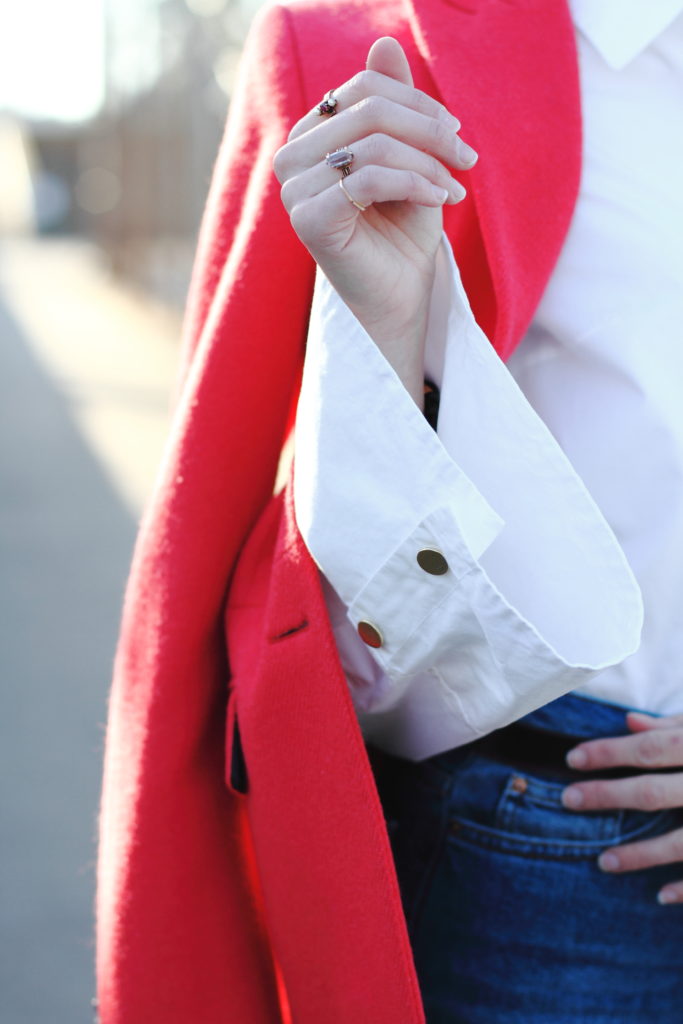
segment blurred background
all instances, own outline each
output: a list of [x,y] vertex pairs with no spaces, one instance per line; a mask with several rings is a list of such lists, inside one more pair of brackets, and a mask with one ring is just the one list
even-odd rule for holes
[[4,769],[0,777],[2,911],[0,917],[0,1023],[13,1024],[89,1024],[94,1020],[93,915],[97,817],[107,699],[122,596],[138,520],[152,483],[164,438],[176,365],[182,313],[202,209],[225,120],[241,46],[258,0],[24,0],[0,5],[0,627],[3,705],[0,733]]

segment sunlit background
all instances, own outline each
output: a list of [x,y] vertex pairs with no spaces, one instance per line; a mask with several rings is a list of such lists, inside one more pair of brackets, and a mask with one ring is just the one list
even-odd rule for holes
[[109,257],[112,267],[176,305],[182,304],[192,245],[244,35],[258,2],[252,0],[62,0],[57,5],[44,0],[26,0],[20,5],[4,5],[0,13],[0,110],[4,113],[0,145],[4,184],[0,198],[0,221],[6,232],[32,226],[38,233],[74,233],[92,238]]
[[89,1024],[94,1021],[93,924],[97,814],[107,697],[123,590],[139,518],[154,477],[166,433],[185,300],[199,224],[245,33],[260,0],[24,0],[0,5],[0,635],[3,704],[0,731],[4,768],[0,781],[2,896],[0,915],[0,1021],[4,1024]]

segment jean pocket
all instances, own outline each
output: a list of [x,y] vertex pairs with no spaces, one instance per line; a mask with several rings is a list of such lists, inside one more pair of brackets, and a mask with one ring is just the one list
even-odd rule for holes
[[[463,841],[529,856],[567,858],[595,857],[606,847],[664,833],[681,824],[681,812],[677,810],[646,812],[626,810],[577,811],[566,809],[562,803],[561,795],[567,783],[514,772],[506,772],[500,781],[498,798],[487,816],[467,814],[467,807],[460,805],[456,792],[449,808],[449,837],[452,842]],[[467,803],[471,806],[472,796],[470,792]]]

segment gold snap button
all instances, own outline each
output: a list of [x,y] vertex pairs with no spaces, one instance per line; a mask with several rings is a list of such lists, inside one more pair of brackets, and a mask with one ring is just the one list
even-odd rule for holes
[[511,787],[514,792],[522,794],[527,790],[528,786],[528,782],[525,778],[521,776],[515,775],[511,782]]
[[446,573],[449,567],[446,559],[442,553],[436,549],[426,548],[421,550],[417,554],[417,562],[424,571],[434,575],[441,575]]
[[358,623],[357,630],[362,640],[369,646],[376,648],[382,647],[383,642],[383,638],[381,633],[378,628],[368,621],[362,620]]

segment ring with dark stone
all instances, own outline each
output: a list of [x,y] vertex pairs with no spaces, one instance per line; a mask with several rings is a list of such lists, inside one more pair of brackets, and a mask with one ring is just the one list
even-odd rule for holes
[[324,99],[317,107],[319,115],[333,115],[336,113],[337,99],[333,96],[334,90],[330,89],[325,95]]

